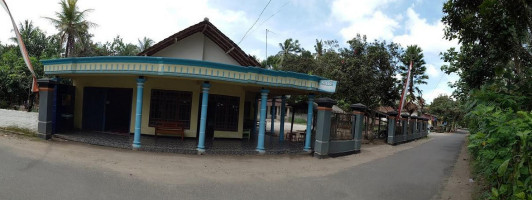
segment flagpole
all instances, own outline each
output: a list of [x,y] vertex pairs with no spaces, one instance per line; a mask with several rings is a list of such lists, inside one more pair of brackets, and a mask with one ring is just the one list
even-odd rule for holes
[[410,78],[411,70],[413,66],[413,61],[411,61],[409,67],[406,80],[405,79],[405,83],[404,88],[402,93],[400,102],[398,110],[398,114],[397,118],[399,119],[400,116],[403,109],[405,98],[406,93],[408,86],[410,83]]
[[5,1],[6,0],[0,0],[0,3],[2,6],[6,11],[10,17],[16,36],[23,59],[25,63],[30,71],[32,75],[33,80],[32,89],[33,92],[38,92],[38,88],[37,83],[36,76],[28,54],[27,50],[23,41],[20,33],[17,27],[13,17]]

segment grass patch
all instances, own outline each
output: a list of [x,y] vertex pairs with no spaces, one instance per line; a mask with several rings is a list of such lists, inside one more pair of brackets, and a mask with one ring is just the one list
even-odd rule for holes
[[[307,123],[308,122],[304,119],[300,118],[294,118],[294,124],[299,124],[306,125]],[[286,121],[286,122],[290,123],[292,119],[291,118],[290,116]]]
[[36,132],[30,129],[18,127],[19,126],[9,126],[7,127],[0,127],[0,131],[9,133],[13,134],[17,134],[22,136],[31,137],[38,137]]

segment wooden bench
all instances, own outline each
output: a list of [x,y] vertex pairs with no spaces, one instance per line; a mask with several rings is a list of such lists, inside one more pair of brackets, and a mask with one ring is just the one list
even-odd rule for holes
[[174,135],[181,136],[181,140],[183,141],[184,139],[184,135],[185,135],[183,123],[179,122],[160,122],[156,124],[155,129],[155,136],[158,136],[158,134]]

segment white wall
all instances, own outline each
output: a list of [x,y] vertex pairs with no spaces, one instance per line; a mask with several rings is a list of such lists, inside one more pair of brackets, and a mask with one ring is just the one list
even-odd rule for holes
[[235,65],[241,65],[229,55],[224,52],[219,46],[207,37],[202,34],[204,33],[196,33],[175,43],[167,47],[152,55],[152,56],[157,57],[167,57],[188,59],[197,60],[209,61],[214,62]]
[[196,33],[173,44],[163,49],[152,55],[156,57],[167,57],[180,58],[198,60],[203,60],[203,54],[204,38],[203,40],[204,35],[201,33]]
[[241,65],[229,55],[224,52],[218,45],[211,40],[209,38],[205,37],[205,49],[204,60],[207,61],[216,62],[220,63],[236,65]]

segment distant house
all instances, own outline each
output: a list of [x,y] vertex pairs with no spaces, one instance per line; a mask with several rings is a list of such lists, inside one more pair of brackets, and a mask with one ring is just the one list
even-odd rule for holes
[[436,127],[439,125],[441,125],[441,122],[438,121],[436,116],[428,113],[424,113],[423,116],[424,117],[428,119],[429,119],[428,124],[429,124],[429,128]]

